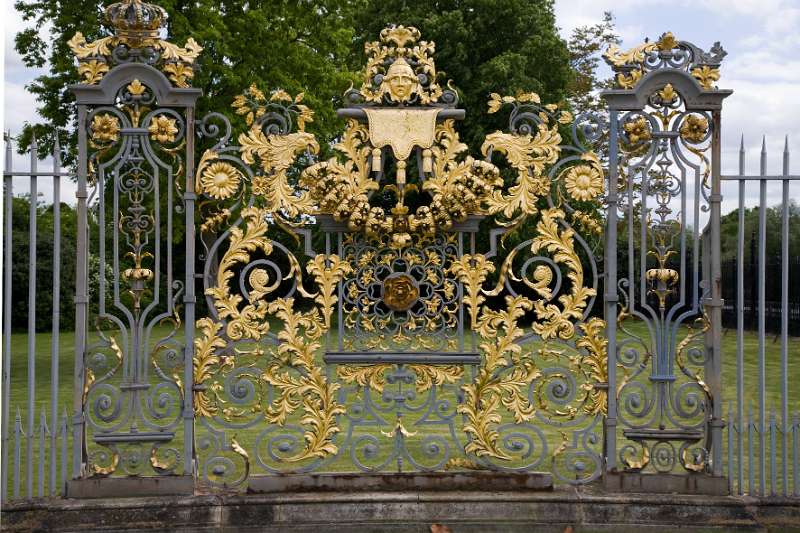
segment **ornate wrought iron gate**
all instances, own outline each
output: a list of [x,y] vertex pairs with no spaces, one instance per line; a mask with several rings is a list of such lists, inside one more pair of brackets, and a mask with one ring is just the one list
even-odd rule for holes
[[[597,207],[603,189],[599,158],[587,147],[599,131],[595,123],[581,123],[555,105],[541,105],[536,93],[491,98],[490,112],[511,107],[510,131],[490,134],[481,148],[486,160],[474,160],[456,133],[457,121],[464,116],[453,88],[439,86],[431,43],[423,41],[415,28],[391,27],[366,48],[369,56],[363,86],[344,95],[350,106],[338,112],[349,121],[331,159],[317,162],[318,143],[304,128],[312,113],[295,97],[278,90],[266,95],[253,86],[233,103],[251,126],[232,146],[230,124],[223,123],[218,144],[202,157],[198,170],[198,192],[204,194],[205,291],[211,316],[199,322],[195,364],[198,456],[201,476],[215,483],[237,483],[247,474],[328,470],[394,471],[489,468],[526,471],[551,468],[566,482],[585,482],[602,472],[602,415],[606,407],[604,322],[590,316],[599,281],[594,249],[601,224]],[[488,249],[479,250],[477,242],[482,225],[490,229]],[[505,176],[492,160],[504,155],[509,169]]]
[[[157,38],[164,11],[136,0],[127,0],[108,9],[115,35],[87,44],[79,34],[72,42],[85,83],[73,88],[78,99],[80,135],[79,199],[81,255],[78,265],[76,396],[75,453],[75,471],[86,475],[191,473],[213,485],[240,485],[255,475],[319,471],[551,470],[562,483],[585,483],[616,469],[672,471],[674,466],[720,475],[719,348],[719,279],[719,111],[726,92],[713,88],[724,51],[705,52],[668,34],[626,53],[612,49],[606,57],[618,72],[619,88],[606,93],[610,116],[574,113],[533,93],[489,96],[489,113],[509,113],[509,129],[488,134],[475,160],[458,136],[458,92],[435,71],[434,47],[413,28],[390,26],[367,49],[364,84],[345,93],[347,125],[330,156],[305,126],[314,116],[299,95],[250,87],[232,103],[249,127],[237,135],[224,115],[214,112],[195,125],[193,108],[200,91],[187,88],[200,47],[191,39],[183,49]],[[89,257],[99,257],[99,293],[88,295]],[[214,145],[194,163],[194,136]],[[710,210],[710,232],[700,235],[700,213]],[[96,217],[100,234],[89,239],[86,220]],[[640,319],[643,331],[625,329],[630,317]],[[625,236],[625,250],[617,250],[618,226]],[[198,279],[205,305],[194,297]],[[605,307],[594,305],[602,289]]]
[[[184,49],[158,38],[166,13],[159,7],[132,0],[109,6],[105,14],[116,33],[88,44],[79,32],[70,42],[85,83],[71,87],[78,104],[79,163],[78,172],[78,249],[76,297],[76,344],[75,393],[76,418],[73,427],[74,445],[73,472],[88,475],[123,473],[130,475],[192,473],[193,407],[185,390],[192,387],[191,351],[185,350],[180,328],[189,340],[194,334],[194,125],[194,104],[202,91],[187,87],[193,74],[192,65],[201,49],[191,38]],[[88,294],[90,261],[98,281],[95,294]],[[99,234],[89,240],[88,216],[95,219]]]

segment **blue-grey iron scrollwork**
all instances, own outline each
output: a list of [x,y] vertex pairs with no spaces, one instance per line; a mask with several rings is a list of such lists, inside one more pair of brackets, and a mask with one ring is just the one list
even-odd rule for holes
[[[616,363],[622,372],[617,385],[617,415],[625,441],[618,451],[619,460],[628,470],[670,472],[678,468],[690,471],[708,471],[711,436],[709,423],[715,399],[703,376],[710,359],[706,337],[711,325],[704,303],[711,297],[708,276],[700,271],[702,250],[708,246],[699,227],[702,215],[711,205],[712,178],[711,153],[717,126],[711,111],[726,94],[715,89],[719,65],[725,53],[717,43],[708,55],[692,44],[677,41],[667,33],[656,43],[647,43],[627,53],[612,49],[606,56],[618,72],[618,85],[633,92],[642,103],[641,109],[615,113],[618,153],[611,163],[617,170],[620,226],[628,238],[618,257],[624,258],[618,283],[620,306],[617,322]],[[659,71],[658,83],[638,85],[644,72]],[[699,103],[697,86],[711,94],[705,108]],[[625,96],[623,90],[605,94],[610,103]]]
[[[100,271],[92,274],[98,279],[97,292],[96,340],[86,347],[84,401],[86,412],[88,474],[104,475],[122,472],[129,475],[174,473],[180,469],[183,454],[171,443],[182,421],[184,386],[182,377],[184,365],[183,342],[177,338],[184,287],[177,274],[172,245],[178,223],[172,216],[182,206],[180,181],[184,168],[183,150],[186,143],[186,122],[183,114],[173,109],[159,107],[152,88],[135,79],[119,88],[115,105],[94,107],[87,115],[86,129],[90,147],[89,164],[99,233],[97,237]],[[113,277],[107,278],[105,265],[112,265]]]

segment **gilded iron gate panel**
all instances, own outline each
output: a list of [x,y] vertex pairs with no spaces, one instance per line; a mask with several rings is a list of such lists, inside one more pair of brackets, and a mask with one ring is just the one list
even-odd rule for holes
[[125,0],[107,7],[106,17],[113,34],[90,43],[78,32],[69,43],[78,61],[82,83],[71,87],[78,104],[79,166],[78,171],[78,244],[76,314],[76,370],[74,436],[74,476],[192,474],[192,405],[184,388],[192,381],[183,339],[192,335],[193,317],[185,330],[182,318],[193,316],[193,270],[177,257],[193,257],[192,189],[194,105],[201,91],[187,87],[193,75],[193,64],[201,49],[191,38],[183,48],[158,38],[167,16],[162,8],[134,0]]
[[[647,42],[626,52],[613,47],[604,56],[615,72],[616,88],[603,94],[610,111],[611,143],[609,173],[607,258],[614,258],[608,262],[606,314],[617,318],[609,323],[610,355],[617,360],[610,382],[616,393],[610,408],[607,442],[609,469],[665,473],[676,471],[721,473],[721,388],[719,250],[720,189],[719,185],[720,115],[722,100],[731,93],[715,86],[725,52],[717,42],[708,53],[665,32],[656,42]],[[617,229],[623,237],[618,246]]]
[[[625,53],[611,48],[606,57],[615,70],[617,88],[604,93],[610,116],[578,115],[529,93],[489,96],[488,113],[509,113],[508,130],[487,134],[476,160],[458,137],[458,92],[435,71],[434,47],[413,28],[390,26],[368,46],[363,86],[344,93],[346,128],[329,151],[304,127],[315,117],[299,95],[250,87],[232,103],[248,127],[237,135],[224,115],[212,112],[195,126],[194,105],[200,91],[189,88],[200,47],[191,40],[182,48],[159,39],[164,10],[137,0],[124,0],[106,10],[115,34],[88,44],[79,33],[71,42],[84,82],[72,88],[77,98],[79,131],[75,424],[74,471],[80,476],[190,474],[218,487],[244,485],[251,476],[293,472],[373,472],[462,470],[551,471],[564,483],[581,484],[617,470],[721,473],[719,229],[719,132],[721,101],[731,92],[714,88],[724,51],[717,44],[709,54],[668,34]],[[194,162],[195,135],[214,146]],[[195,284],[202,279],[203,315],[196,320]],[[594,305],[602,287],[604,310]]]
[[345,93],[347,125],[328,160],[319,160],[319,142],[304,128],[314,117],[300,96],[251,87],[232,103],[249,127],[235,137],[229,122],[220,113],[206,116],[198,130],[217,144],[202,155],[196,175],[202,225],[204,294],[211,315],[196,322],[193,390],[199,477],[215,485],[237,485],[258,474],[321,471],[390,471],[459,469],[552,470],[565,483],[583,483],[599,477],[603,469],[603,417],[607,408],[606,322],[593,314],[599,279],[596,256],[602,227],[603,170],[591,146],[606,132],[601,119],[588,114],[579,118],[530,92],[513,96],[490,95],[489,113],[510,111],[509,131],[489,134],[480,148],[485,160],[474,160],[458,136],[457,92],[436,73],[433,44],[422,40],[416,28],[386,28],[377,41],[366,46],[368,59],[363,86]]

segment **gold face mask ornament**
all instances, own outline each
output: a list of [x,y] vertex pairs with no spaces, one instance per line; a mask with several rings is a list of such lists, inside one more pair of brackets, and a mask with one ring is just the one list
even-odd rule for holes
[[398,103],[408,102],[411,98],[413,94],[417,93],[420,89],[419,81],[412,68],[404,58],[400,57],[392,63],[387,71],[381,87],[384,94],[388,93],[391,99]]

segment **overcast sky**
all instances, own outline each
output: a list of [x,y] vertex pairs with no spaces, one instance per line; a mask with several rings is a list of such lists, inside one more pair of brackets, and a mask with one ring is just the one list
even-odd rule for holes
[[[614,12],[624,49],[639,44],[646,36],[656,40],[663,31],[672,31],[679,39],[691,41],[706,50],[718,39],[729,54],[723,62],[720,87],[733,89],[735,94],[726,101],[723,113],[723,172],[736,172],[739,138],[743,132],[748,152],[748,172],[756,173],[762,134],[766,135],[769,152],[769,173],[781,172],[781,155],[785,135],[789,135],[790,147],[796,155],[795,172],[800,172],[800,90],[800,59],[796,51],[800,49],[800,0],[673,0],[666,4],[663,0],[556,0],[557,22],[565,39],[574,27],[600,21],[605,10]],[[34,69],[27,69],[13,49],[13,35],[25,25],[14,10],[12,1],[6,0],[3,9],[5,59],[3,117],[4,129],[18,132],[26,120],[35,119],[36,101],[24,88],[39,72]],[[732,199],[734,190],[726,186],[725,211],[735,206]],[[769,204],[778,203],[780,196],[775,183],[770,189]],[[27,168],[27,159],[14,157],[15,169]],[[75,194],[73,188],[66,188],[65,197]],[[800,196],[800,189],[794,188],[792,196]],[[23,190],[23,183],[15,184],[15,190]]]

